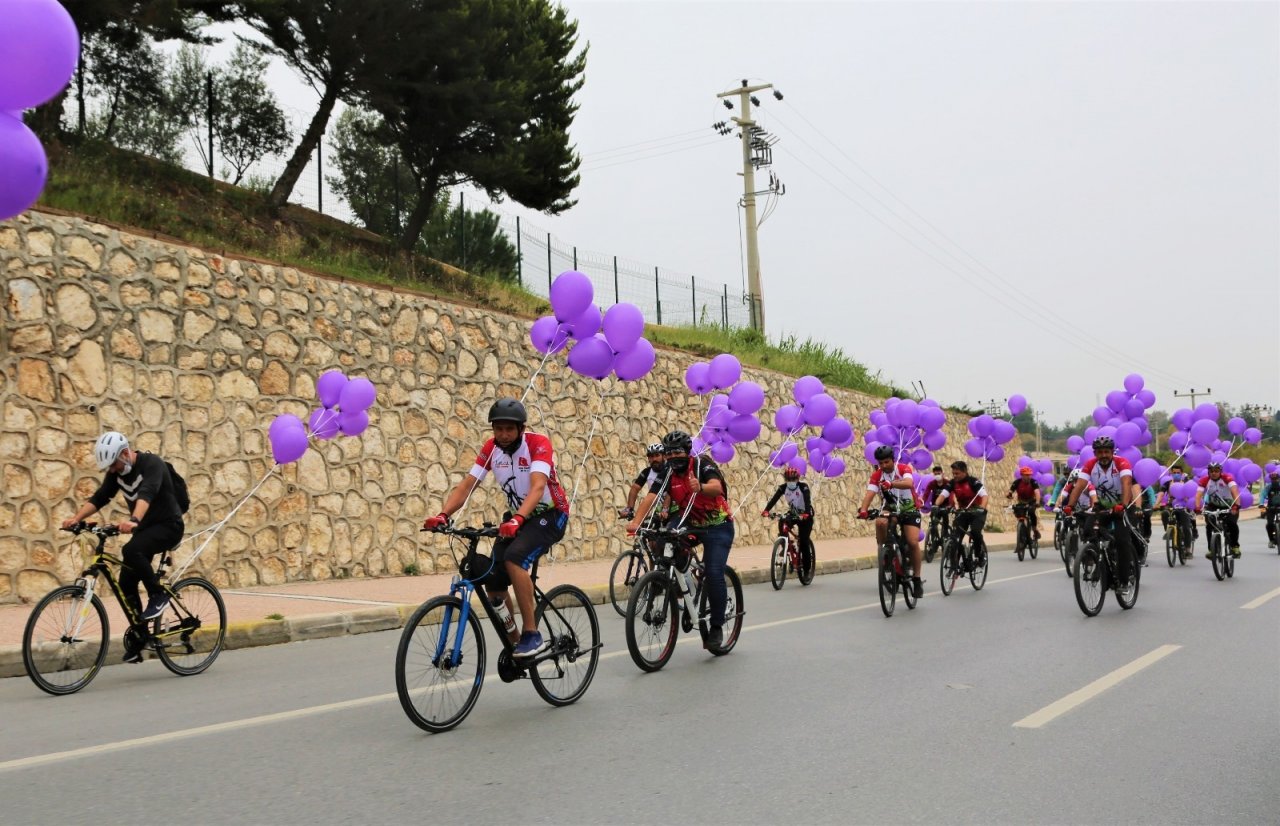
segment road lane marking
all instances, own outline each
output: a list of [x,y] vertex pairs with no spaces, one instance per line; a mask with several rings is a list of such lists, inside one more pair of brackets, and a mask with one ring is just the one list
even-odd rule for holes
[[349,598],[342,598],[312,595],[274,593],[221,589],[221,593],[239,596],[298,600],[376,606],[397,606],[403,603]]
[[[286,711],[267,714],[59,752],[37,755],[0,762],[0,773],[151,746],[199,737],[295,720],[332,712],[358,708],[398,699],[398,695],[393,692]],[[772,628],[792,623],[812,620],[879,607],[879,601],[866,604],[752,625],[744,625],[742,632]],[[990,580],[985,584],[990,585],[1059,572],[1056,567],[1050,570]],[[601,654],[600,661],[630,654],[625,646],[619,650]],[[488,683],[498,677],[495,669],[485,676],[484,682]]]
[[1280,588],[1277,588],[1241,606],[1242,610],[1251,610],[1257,608],[1273,598],[1280,596]]
[[1100,694],[1167,656],[1180,649],[1182,645],[1166,644],[1119,668],[1026,717],[1014,723],[1012,727],[1027,728],[1039,728]]

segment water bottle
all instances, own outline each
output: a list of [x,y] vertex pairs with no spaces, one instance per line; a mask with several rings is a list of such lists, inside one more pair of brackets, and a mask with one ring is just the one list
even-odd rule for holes
[[513,614],[507,607],[505,599],[500,598],[495,602],[491,603],[503,624],[508,635],[514,634],[516,630]]
[[682,578],[682,582],[684,593],[691,596],[695,593],[696,588],[691,570],[685,572]]

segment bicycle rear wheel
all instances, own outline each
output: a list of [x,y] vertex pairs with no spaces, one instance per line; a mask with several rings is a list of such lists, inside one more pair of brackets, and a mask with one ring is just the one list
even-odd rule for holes
[[963,576],[963,570],[960,560],[961,554],[959,542],[952,541],[948,543],[942,554],[940,568],[940,588],[944,596],[950,595],[954,589],[956,581]]
[[165,610],[153,623],[152,632],[157,654],[164,665],[172,672],[181,676],[195,675],[207,669],[217,657],[222,649],[226,630],[226,609],[220,594],[212,583],[200,577],[188,577],[172,587],[174,596]]
[[1074,578],[1074,590],[1078,604],[1084,614],[1089,617],[1096,616],[1100,611],[1104,602],[1107,583],[1105,562],[1101,558],[1097,548],[1090,545],[1080,550],[1076,558]]
[[579,699],[589,687],[597,667],[600,648],[598,619],[589,598],[581,589],[568,584],[553,587],[537,605],[536,614],[538,629],[550,646],[551,656],[539,655],[536,664],[529,669],[529,676],[539,696],[554,706],[568,705]]
[[781,590],[785,581],[788,564],[787,540],[783,537],[779,537],[775,542],[772,548],[770,567],[770,580],[774,590]]
[[898,581],[892,566],[892,556],[893,550],[890,546],[882,545],[879,551],[878,581],[879,597],[883,612],[886,617],[891,617],[894,610],[898,588]]
[[1073,577],[1079,550],[1079,541],[1078,534],[1074,531],[1069,531],[1064,539],[1064,563],[1068,578]]
[[626,617],[626,607],[630,590],[648,571],[648,565],[644,554],[634,549],[619,555],[612,566],[609,581],[609,598],[616,612],[621,616]]
[[918,602],[914,590],[914,583],[911,573],[913,569],[905,548],[900,547],[899,554],[903,575],[898,578],[904,601],[909,610],[914,610]]
[[985,545],[971,549],[973,564],[969,576],[971,584],[975,591],[982,589],[986,583],[989,565],[989,555]]
[[646,574],[632,590],[627,609],[625,630],[628,650],[634,663],[643,671],[652,672],[661,669],[669,660],[674,650],[679,631],[678,610],[678,595],[667,571],[660,569]]
[[1227,578],[1233,578],[1234,574],[1235,560],[1234,555],[1229,550],[1224,553],[1224,568]]
[[470,713],[480,693],[486,665],[484,636],[476,614],[469,610],[460,646],[455,653],[462,608],[461,600],[454,596],[439,596],[429,600],[417,609],[406,624],[397,649],[396,666],[396,688],[402,707],[413,724],[435,734],[454,728]]
[[1172,568],[1176,566],[1180,553],[1178,547],[1178,533],[1176,525],[1171,525],[1166,533],[1165,541],[1166,547],[1166,555],[1168,566]]
[[72,694],[87,686],[98,673],[107,655],[109,639],[109,627],[105,608],[96,593],[88,604],[84,601],[85,587],[77,585],[57,587],[40,600],[27,621],[22,640],[23,661],[28,675],[38,688],[52,695]]
[[1028,547],[1030,556],[1032,560],[1036,560],[1038,556],[1039,545],[1038,544],[1039,541],[1036,537],[1034,531],[1029,530],[1029,543]]
[[[724,574],[727,597],[721,644],[717,647],[708,647],[708,651],[716,656],[723,656],[732,650],[738,640],[743,622],[744,610],[744,599],[740,578],[732,567],[726,565]],[[705,581],[702,586],[699,601],[699,620],[708,624],[711,613],[709,591]]]
[[1225,560],[1223,557],[1222,537],[1221,533],[1215,532],[1210,536],[1209,543],[1213,572],[1217,580],[1221,581],[1225,579],[1226,575]]
[[816,569],[816,549],[810,540],[801,552],[801,567],[798,573],[798,580],[804,586],[810,585],[815,575]]

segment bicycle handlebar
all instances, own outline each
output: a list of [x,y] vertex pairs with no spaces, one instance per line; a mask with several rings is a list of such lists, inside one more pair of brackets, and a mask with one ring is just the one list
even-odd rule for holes
[[484,523],[482,527],[457,527],[447,524],[433,529],[423,528],[419,532],[427,532],[458,536],[466,539],[494,538],[498,536],[498,528],[491,523]]
[[120,535],[118,527],[113,525],[101,526],[96,523],[82,521],[62,530],[78,535],[85,532],[105,537],[111,537]]

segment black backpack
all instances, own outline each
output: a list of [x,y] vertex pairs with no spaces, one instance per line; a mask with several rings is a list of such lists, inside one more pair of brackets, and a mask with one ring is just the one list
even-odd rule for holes
[[184,478],[179,474],[171,463],[165,462],[176,503],[181,513],[185,514],[189,511],[190,505],[190,499],[187,484]]

